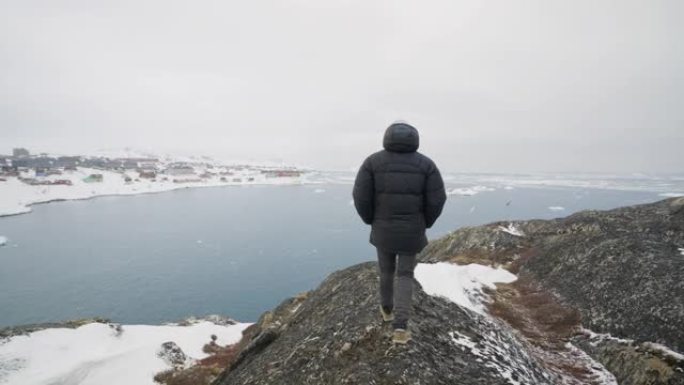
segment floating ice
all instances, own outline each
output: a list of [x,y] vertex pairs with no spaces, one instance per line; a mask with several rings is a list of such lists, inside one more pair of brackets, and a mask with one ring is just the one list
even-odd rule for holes
[[6,245],[8,241],[7,237],[3,236],[0,236],[0,246],[4,246]]
[[447,195],[453,195],[470,196],[475,195],[481,192],[494,191],[496,189],[489,187],[485,186],[481,186],[477,186],[467,187],[456,188],[452,188],[447,191]]
[[548,209],[552,211],[564,211],[565,209],[564,207],[560,206],[549,206]]
[[666,197],[682,197],[684,196],[684,192],[668,192],[666,193],[660,193],[659,196]]
[[320,188],[318,188],[314,190],[314,193],[323,193],[327,190]]

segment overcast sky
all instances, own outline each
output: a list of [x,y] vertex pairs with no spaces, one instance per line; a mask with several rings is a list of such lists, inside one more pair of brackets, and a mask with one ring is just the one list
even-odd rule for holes
[[209,154],[224,159],[250,159],[287,162],[322,168],[356,169],[366,155],[381,148],[382,134],[392,120],[403,119],[416,126],[422,138],[420,151],[433,158],[442,170],[474,172],[684,172],[684,1],[576,0],[409,1],[335,0],[249,1],[128,1],[0,0],[0,153],[9,153],[14,146],[26,146],[35,150],[66,153],[127,146],[148,150]]

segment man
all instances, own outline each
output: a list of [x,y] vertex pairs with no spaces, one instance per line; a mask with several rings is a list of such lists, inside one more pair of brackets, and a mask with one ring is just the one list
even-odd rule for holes
[[[441,213],[446,199],[444,184],[438,168],[431,159],[417,151],[419,144],[419,133],[413,126],[401,121],[388,126],[384,135],[383,144],[384,149],[371,155],[364,161],[357,174],[353,190],[353,197],[356,210],[365,223],[371,225],[370,243],[376,246],[380,279],[380,311],[384,321],[392,321],[393,333],[392,342],[406,344],[411,338],[408,326],[413,290],[413,274],[416,263],[416,256],[427,244],[425,230],[433,225]],[[396,302],[394,300],[394,280],[395,268],[397,272]]]

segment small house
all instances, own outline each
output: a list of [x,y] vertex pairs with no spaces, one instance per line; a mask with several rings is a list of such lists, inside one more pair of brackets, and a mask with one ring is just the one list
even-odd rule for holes
[[169,168],[165,171],[166,174],[174,176],[181,176],[194,175],[195,171],[193,167],[189,166],[177,166]]
[[28,157],[30,154],[28,150],[24,148],[14,148],[13,151],[13,157],[15,158]]
[[139,176],[140,178],[151,179],[155,179],[156,177],[156,172],[152,170],[142,170],[139,172]]

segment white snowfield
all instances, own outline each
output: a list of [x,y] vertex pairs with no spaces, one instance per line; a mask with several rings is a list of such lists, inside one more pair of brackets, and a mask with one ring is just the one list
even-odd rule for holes
[[207,321],[202,321],[188,326],[166,325],[161,326],[139,325],[123,325],[123,332],[118,335],[116,330],[108,324],[94,323],[88,324],[75,329],[61,328],[48,329],[32,333],[27,336],[15,336],[4,342],[0,341],[0,384],[15,385],[51,385],[55,384],[92,385],[154,385],[153,376],[171,367],[157,354],[163,342],[174,341],[189,358],[200,359],[208,355],[202,352],[202,347],[210,341],[212,333],[218,337],[217,341],[218,345],[229,345],[239,341],[242,332],[251,323],[240,323],[224,326]]
[[[30,185],[21,181],[15,177],[5,177],[6,181],[0,181],[0,216],[26,213],[31,211],[30,205],[58,200],[67,200],[86,199],[99,196],[114,195],[129,195],[160,192],[184,188],[263,184],[296,184],[307,183],[306,177],[288,177],[268,178],[264,175],[259,173],[237,173],[231,176],[226,176],[226,181],[221,181],[219,174],[215,175],[210,178],[202,178],[198,177],[204,170],[199,170],[197,175],[171,176],[159,174],[155,181],[139,178],[137,172],[122,173],[113,171],[84,168],[79,168],[75,171],[66,171],[61,175],[54,175],[40,179],[44,181],[67,180],[71,181],[72,185]],[[87,183],[82,180],[92,174],[103,174],[102,182]],[[124,181],[127,175],[133,180],[129,182]],[[174,179],[183,182],[175,184]],[[240,181],[233,181],[236,177]],[[166,181],[161,179],[167,177]]]
[[427,294],[444,297],[464,307],[481,314],[485,312],[484,304],[487,298],[483,291],[484,287],[495,289],[495,283],[509,283],[515,281],[518,277],[504,269],[477,264],[460,265],[442,262],[432,264],[420,263],[416,265],[414,274]]

